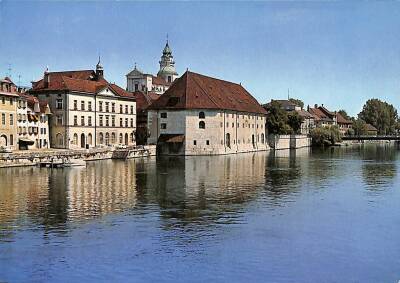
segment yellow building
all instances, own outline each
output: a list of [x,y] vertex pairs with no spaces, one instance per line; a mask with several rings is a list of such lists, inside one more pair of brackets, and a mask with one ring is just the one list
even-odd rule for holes
[[16,85],[7,77],[0,80],[0,150],[4,150],[4,148],[11,149],[16,149],[17,129],[16,119],[17,111],[17,101],[18,97]]

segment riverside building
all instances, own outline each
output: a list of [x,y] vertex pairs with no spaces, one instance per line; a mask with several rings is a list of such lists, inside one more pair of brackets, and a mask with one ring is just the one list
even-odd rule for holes
[[121,144],[129,146],[135,145],[136,116],[136,104],[134,94],[126,91],[115,84],[109,83],[104,77],[104,71],[99,59],[96,70],[88,70],[53,72],[46,70],[42,79],[34,83],[30,93],[39,98],[39,100],[48,102],[52,113],[50,121],[50,143],[52,148],[60,148],[71,149],[110,146]]
[[16,85],[12,82],[10,78],[6,77],[6,78],[0,80],[0,149],[6,149],[11,150],[16,149],[17,139],[17,125],[16,121],[17,107],[17,102],[18,96],[17,89]]
[[211,155],[266,150],[268,147],[265,135],[266,110],[239,84],[234,83],[187,71],[184,75],[175,81],[170,88],[148,107],[148,124],[150,135],[148,139],[148,144],[157,144],[157,153],[175,155]]

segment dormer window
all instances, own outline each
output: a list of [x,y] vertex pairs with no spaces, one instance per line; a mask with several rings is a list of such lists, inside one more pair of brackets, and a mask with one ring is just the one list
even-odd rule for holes
[[199,111],[199,119],[205,119],[205,114],[202,110],[200,113]]

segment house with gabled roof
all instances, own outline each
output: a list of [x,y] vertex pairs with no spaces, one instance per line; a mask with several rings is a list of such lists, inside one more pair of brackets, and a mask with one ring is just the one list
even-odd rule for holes
[[52,114],[50,121],[50,147],[72,149],[111,146],[122,144],[129,146],[135,145],[136,116],[136,103],[134,94],[127,91],[115,84],[108,82],[104,77],[104,71],[99,59],[95,70],[89,70],[50,72],[46,70],[42,79],[33,83],[30,93],[41,101],[45,101],[49,104]]
[[188,71],[172,84],[170,88],[148,107],[148,124],[150,135],[148,143],[157,145],[158,154],[185,155],[204,155],[225,154],[265,150],[268,148],[265,133],[266,111],[257,101],[242,85]]

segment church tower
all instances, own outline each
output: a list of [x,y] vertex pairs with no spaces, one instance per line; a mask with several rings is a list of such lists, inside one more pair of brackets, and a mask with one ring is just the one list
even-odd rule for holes
[[161,59],[159,62],[160,66],[160,69],[157,74],[158,77],[163,77],[166,82],[171,83],[178,77],[178,74],[175,69],[175,62],[174,62],[172,53],[171,49],[169,46],[168,38],[162,54]]

